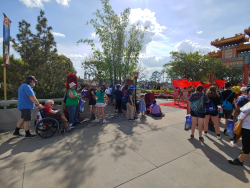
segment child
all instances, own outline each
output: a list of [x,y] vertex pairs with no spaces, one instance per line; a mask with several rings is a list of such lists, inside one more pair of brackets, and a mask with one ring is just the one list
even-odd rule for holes
[[143,95],[141,95],[140,108],[141,113],[143,117],[145,117],[146,109],[145,96]]
[[95,105],[97,108],[97,117],[96,121],[97,123],[100,122],[99,115],[100,109],[102,113],[103,123],[109,123],[107,122],[109,121],[105,120],[104,109],[105,106],[104,101],[104,97],[106,96],[105,91],[105,89],[102,85],[100,92],[97,92],[96,94],[97,98],[96,105]]

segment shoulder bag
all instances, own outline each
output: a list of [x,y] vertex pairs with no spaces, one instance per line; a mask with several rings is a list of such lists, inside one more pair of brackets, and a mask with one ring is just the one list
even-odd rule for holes
[[250,111],[243,119],[243,120],[237,122],[235,125],[233,132],[237,135],[241,135],[242,128],[242,124],[245,119],[246,119],[249,114],[250,116]]

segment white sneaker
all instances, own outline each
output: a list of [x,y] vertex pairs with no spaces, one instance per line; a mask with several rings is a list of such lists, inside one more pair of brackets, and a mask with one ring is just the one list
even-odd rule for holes
[[220,140],[221,140],[221,136],[217,136],[217,139]]
[[69,124],[70,131],[71,130],[75,128],[76,127],[72,126],[72,124]]
[[233,147],[237,147],[237,145],[238,144],[234,143],[234,141],[230,141],[230,143]]
[[207,136],[207,133],[203,132],[203,135],[206,136]]
[[104,119],[103,121],[104,125],[106,123],[108,123],[108,121]]
[[100,119],[96,119],[96,123],[99,123],[100,121]]
[[71,128],[69,126],[66,130],[67,132],[71,130]]

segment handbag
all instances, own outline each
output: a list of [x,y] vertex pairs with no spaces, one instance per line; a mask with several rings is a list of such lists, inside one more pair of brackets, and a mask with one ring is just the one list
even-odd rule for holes
[[250,111],[244,118],[243,120],[239,121],[235,124],[234,131],[235,134],[237,135],[241,135],[242,128],[242,124],[244,120],[245,120],[248,115],[250,115]]

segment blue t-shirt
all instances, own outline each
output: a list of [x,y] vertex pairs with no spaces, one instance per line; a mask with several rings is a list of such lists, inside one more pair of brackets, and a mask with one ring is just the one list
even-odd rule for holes
[[17,107],[19,110],[26,109],[34,109],[34,103],[30,100],[29,96],[35,96],[35,94],[33,90],[30,86],[31,85],[29,85],[25,83],[24,83],[19,87],[18,92],[18,98]]
[[240,96],[238,99],[238,101],[236,105],[240,107],[242,107],[246,104],[248,103],[248,95],[242,95],[244,96]]

